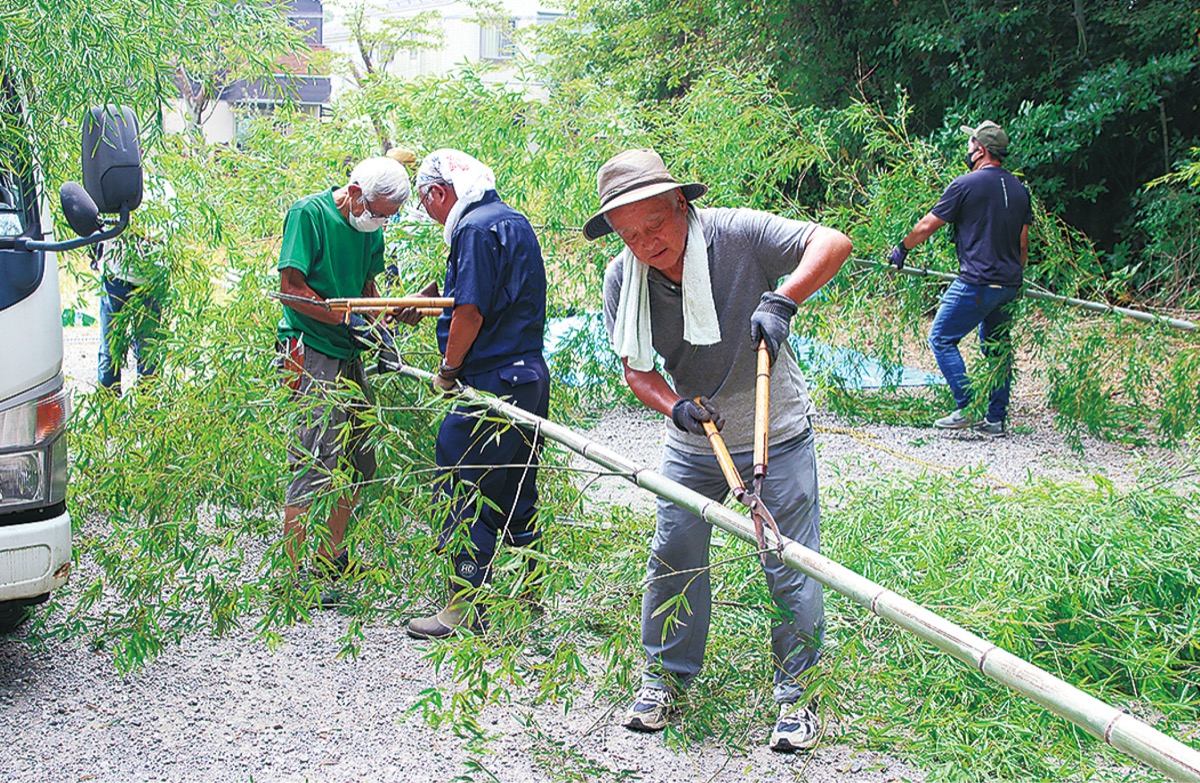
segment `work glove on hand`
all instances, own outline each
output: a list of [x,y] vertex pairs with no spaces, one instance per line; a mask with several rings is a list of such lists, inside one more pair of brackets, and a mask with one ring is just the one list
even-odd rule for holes
[[898,271],[903,269],[906,257],[909,251],[901,242],[894,246],[890,252],[888,258],[888,263],[894,266]]
[[410,326],[414,326],[418,324],[421,318],[416,307],[405,307],[393,312],[389,314],[389,318],[394,321]]
[[674,404],[671,414],[672,421],[679,430],[699,435],[707,435],[703,423],[711,420],[719,432],[723,428],[724,420],[716,406],[707,397],[700,397],[699,401],[682,398]]
[[397,371],[402,365],[393,334],[387,327],[380,323],[371,323],[360,315],[351,312],[347,320],[346,326],[351,336],[352,346],[361,351],[378,350],[377,361],[377,369],[380,373]]
[[460,374],[462,369],[461,365],[457,367],[452,367],[443,361],[433,379],[432,384],[434,391],[439,393],[446,397],[453,396],[457,394],[461,387],[457,379]]
[[[417,308],[413,307],[403,308],[389,314],[388,320],[395,321],[411,326],[417,325],[422,317],[418,312]],[[434,297],[438,296],[438,286],[436,282],[432,282],[416,295],[423,297]]]
[[790,321],[798,309],[797,304],[787,296],[769,290],[762,295],[759,305],[750,318],[750,333],[753,344],[756,348],[761,341],[765,341],[771,364],[775,362],[778,352],[790,333]]
[[378,341],[373,326],[367,320],[357,313],[350,313],[344,323],[349,333],[352,346],[358,351],[367,351],[377,347]]

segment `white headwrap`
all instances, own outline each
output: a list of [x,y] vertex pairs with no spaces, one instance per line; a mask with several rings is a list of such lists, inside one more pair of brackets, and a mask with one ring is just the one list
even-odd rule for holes
[[431,183],[448,183],[453,187],[457,196],[457,202],[448,215],[445,223],[443,235],[445,243],[449,246],[456,225],[465,209],[482,198],[488,191],[495,190],[495,176],[490,168],[473,157],[459,150],[444,148],[432,152],[422,162],[415,177],[418,189]]

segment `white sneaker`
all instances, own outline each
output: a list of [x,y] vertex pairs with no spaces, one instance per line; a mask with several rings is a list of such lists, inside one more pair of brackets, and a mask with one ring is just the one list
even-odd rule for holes
[[978,422],[966,414],[961,409],[957,409],[948,415],[935,421],[934,426],[939,429],[952,430],[968,429],[975,426]]
[[780,715],[772,734],[769,746],[771,750],[781,752],[791,752],[810,749],[816,746],[822,735],[822,728],[818,717],[809,706],[800,706],[794,703],[780,704]]
[[637,731],[648,732],[660,731],[665,728],[674,709],[675,694],[666,687],[644,684],[626,712],[623,723],[626,728]]

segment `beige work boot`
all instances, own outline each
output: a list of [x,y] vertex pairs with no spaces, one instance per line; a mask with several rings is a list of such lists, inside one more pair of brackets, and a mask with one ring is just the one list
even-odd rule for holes
[[410,620],[406,629],[409,636],[418,639],[438,639],[452,636],[459,627],[479,633],[485,630],[480,609],[465,597],[463,591],[454,594],[447,605],[434,615]]

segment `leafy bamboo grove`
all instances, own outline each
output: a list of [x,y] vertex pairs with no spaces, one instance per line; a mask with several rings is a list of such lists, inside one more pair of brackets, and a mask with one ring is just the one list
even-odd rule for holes
[[[553,27],[541,44],[559,59],[527,71],[539,98],[493,84],[468,66],[443,79],[365,78],[320,121],[285,109],[249,123],[237,146],[208,146],[194,133],[165,137],[155,123],[179,73],[199,72],[217,50],[249,72],[293,44],[285,29],[267,23],[268,5],[124,1],[108,16],[87,3],[22,4],[0,13],[0,52],[39,101],[34,124],[52,181],[66,179],[77,115],[98,96],[135,105],[145,125],[149,166],[176,189],[167,216],[168,290],[160,376],[123,397],[79,394],[70,438],[78,573],[30,633],[33,640],[83,639],[128,670],[189,635],[253,627],[268,650],[313,611],[317,585],[292,586],[279,540],[290,416],[296,415],[271,367],[278,306],[263,295],[279,283],[274,270],[283,212],[299,196],[344,182],[347,162],[380,152],[381,135],[420,154],[449,145],[495,166],[501,196],[533,219],[548,263],[551,317],[595,312],[611,244],[585,245],[578,228],[595,207],[595,169],[612,154],[632,146],[655,146],[675,170],[711,186],[706,205],[754,207],[821,221],[849,234],[858,257],[880,259],[956,174],[961,122],[1021,108],[993,98],[999,82],[1019,94],[1020,73],[986,79],[971,70],[1007,66],[969,27],[998,12],[1019,42],[1050,4],[971,4],[955,18],[922,2],[937,24],[887,19],[886,3],[847,4],[840,17],[819,3],[728,4],[573,2],[574,20],[597,25]],[[1033,480],[999,492],[975,473],[886,475],[867,463],[839,478],[826,497],[824,553],[1195,745],[1200,699],[1200,509],[1194,441],[1200,430],[1200,336],[1023,299],[1018,314],[1019,389],[1035,389],[1065,433],[1169,449],[1128,489],[1099,474],[1086,484]],[[1015,126],[1030,139],[1013,154],[1013,169],[1028,166],[1035,205],[1028,284],[1063,294],[1188,315],[1200,309],[1199,189],[1195,132],[1170,78],[1196,83],[1196,11],[1170,17],[1191,32],[1164,52],[1131,31],[1187,4],[1075,3],[1090,14],[1055,34],[1095,61],[1067,64],[1048,43],[1037,55],[1055,67]],[[474,716],[485,703],[572,702],[581,690],[623,701],[638,676],[638,599],[652,515],[633,506],[587,500],[596,471],[550,448],[543,476],[545,614],[520,600],[526,553],[501,553],[489,633],[430,646],[429,656],[456,686],[429,690],[419,707],[425,719],[482,737]],[[939,780],[1153,779],[1074,728],[830,593],[822,673],[813,687],[848,742],[904,756]],[[350,548],[369,568],[355,577],[342,650],[352,657],[373,623],[401,623],[438,599],[446,576],[430,553],[442,511],[430,494],[434,429],[447,404],[410,380],[388,374],[377,378],[374,438],[381,468],[350,528]],[[674,747],[715,740],[738,753],[770,717],[769,650],[760,640],[773,608],[751,550],[717,534],[713,589],[726,611],[715,614],[705,673],[689,694],[687,723],[668,732]],[[918,358],[940,285],[850,265],[795,319],[797,332],[897,364]],[[1093,127],[1139,139],[1145,117],[1089,101],[1120,81],[1150,113],[1174,112],[1176,157],[1118,197],[1096,190],[1101,161],[1085,166],[1086,138],[1066,133],[1071,112],[1092,111]],[[554,386],[551,419],[584,422],[629,400],[606,347],[577,338],[552,357],[554,369],[586,367],[602,384]],[[833,375],[814,377],[819,406],[855,420],[924,425],[948,404],[942,390],[858,392]],[[392,292],[409,292],[442,277],[443,249],[435,231],[389,228],[389,257],[401,270]],[[880,61],[889,81],[855,85],[837,35],[859,24],[860,51],[894,27],[899,36]],[[1092,199],[1130,220],[1106,245],[1078,229],[1089,186]],[[34,26],[70,29],[73,49],[91,53],[95,67],[63,71]],[[431,368],[439,357],[429,327],[400,333],[407,362]],[[252,22],[270,31],[252,53],[221,48],[210,38]],[[549,739],[531,739],[554,779],[587,778]],[[909,263],[954,272],[954,248],[944,236],[914,252]],[[65,257],[84,309],[95,284],[83,257]],[[790,70],[771,37],[790,32],[805,43]],[[216,20],[213,25],[165,25],[174,15]],[[840,97],[816,75],[824,57]]]

